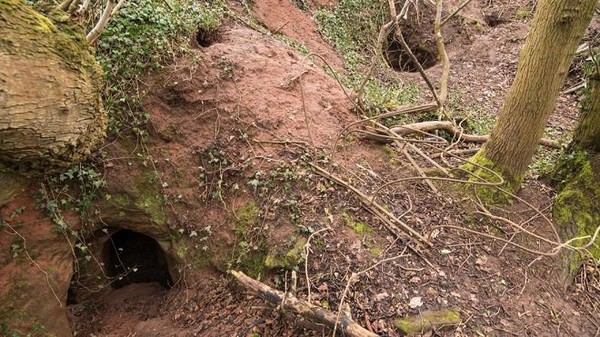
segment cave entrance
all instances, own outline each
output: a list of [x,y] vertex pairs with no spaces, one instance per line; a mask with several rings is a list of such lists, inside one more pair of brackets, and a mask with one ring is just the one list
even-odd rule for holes
[[140,233],[126,229],[122,229],[112,234],[106,242],[103,250],[104,262],[107,276],[114,280],[111,284],[115,290],[131,283],[146,283],[155,282],[159,283],[166,288],[170,288],[173,284],[165,254],[155,239]]
[[[421,32],[415,33],[414,29],[402,33],[404,39],[418,61],[424,69],[430,68],[437,64],[438,60],[437,50],[434,40],[429,36]],[[409,54],[403,47],[396,37],[394,32],[388,35],[387,40],[383,44],[383,54],[386,61],[390,67],[399,72],[418,72],[418,67]]]

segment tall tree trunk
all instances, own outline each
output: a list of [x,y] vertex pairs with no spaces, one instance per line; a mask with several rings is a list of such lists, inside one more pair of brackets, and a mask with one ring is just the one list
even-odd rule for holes
[[83,159],[98,147],[104,139],[106,126],[106,116],[101,102],[102,72],[93,55],[93,51],[82,34],[77,28],[68,25],[67,18],[54,17],[50,20],[19,0],[0,0],[0,174],[22,174],[31,177],[69,166]]
[[[579,123],[568,153],[559,164],[554,177],[561,181],[553,208],[554,217],[557,224],[564,241],[577,237],[588,237],[584,239],[574,241],[572,245],[581,247],[590,244],[590,237],[594,235],[600,225],[600,69],[590,76],[588,83],[588,90],[582,105]],[[566,254],[568,275],[569,276],[576,271],[582,256],[600,259],[600,236],[583,251],[584,255]]]
[[[582,105],[579,123],[574,133],[572,146],[583,149],[593,153],[600,153],[600,70],[596,70],[588,79],[588,91]],[[600,60],[600,56],[595,58]]]
[[556,99],[563,83],[577,46],[593,15],[597,0],[539,0],[528,37],[521,52],[516,76],[508,93],[496,124],[487,143],[472,159],[476,163],[498,171],[508,180],[508,186],[514,189],[519,187],[543,133],[548,119],[554,108]]

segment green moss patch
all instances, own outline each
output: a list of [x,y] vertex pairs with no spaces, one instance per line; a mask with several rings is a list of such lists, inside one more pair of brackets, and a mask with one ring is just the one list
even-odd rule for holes
[[286,252],[282,254],[276,251],[274,252],[270,252],[266,257],[265,262],[265,266],[269,268],[283,268],[290,269],[298,265],[302,261],[304,249],[307,239],[305,238],[299,238],[291,249]]
[[267,257],[268,247],[266,242],[265,235],[259,227],[259,218],[260,210],[254,201],[249,201],[241,206],[234,212],[235,218],[234,233],[236,234],[238,242],[234,248],[233,259],[229,264],[231,266],[241,270],[250,276],[256,278],[263,274],[266,269],[265,261]]
[[[496,183],[500,181],[498,175],[504,178],[505,181],[501,188],[510,192],[514,192],[520,187],[523,177],[512,177],[503,169],[499,167],[486,156],[484,148],[478,152],[466,163],[460,166],[461,174],[464,175],[465,171],[470,173],[465,177],[468,181],[475,182],[483,182]],[[511,200],[509,196],[493,186],[477,185],[472,184],[468,188],[473,188],[477,197],[483,202],[488,205],[499,204],[510,204]]]
[[347,213],[343,213],[342,216],[347,226],[351,227],[357,235],[364,235],[372,233],[373,230],[372,227],[363,222],[357,221],[355,221],[352,217],[352,216]]
[[427,311],[423,312],[419,315],[403,318],[399,318],[394,321],[395,326],[406,335],[414,335],[421,334],[434,328],[438,329],[447,326],[455,325],[461,323],[460,312],[449,310],[445,310],[441,311]]

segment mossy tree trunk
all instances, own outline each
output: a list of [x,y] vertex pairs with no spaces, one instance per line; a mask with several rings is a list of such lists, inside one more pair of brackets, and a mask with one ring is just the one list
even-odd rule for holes
[[582,237],[582,239],[574,241],[572,245],[580,247],[587,246],[580,254],[567,254],[568,275],[577,270],[581,258],[591,257],[600,262],[600,236],[594,242],[590,242],[590,238],[594,235],[600,225],[600,70],[596,69],[588,80],[588,89],[582,105],[579,123],[574,134],[574,138],[567,154],[558,165],[554,176],[561,181],[553,210],[554,216],[564,241],[577,237]]
[[487,143],[472,159],[475,163],[488,167],[501,174],[508,182],[507,186],[513,189],[520,187],[523,177],[541,139],[548,119],[554,108],[556,100],[579,42],[593,15],[597,0],[540,0],[537,4],[537,8],[528,37],[521,52],[516,76],[508,93],[496,124]]
[[579,122],[574,134],[573,147],[581,148],[593,153],[600,153],[600,70],[596,70],[588,77],[588,91],[583,102]]
[[[52,20],[36,11],[20,0],[0,0],[0,176],[0,180],[23,181],[14,174],[31,177],[45,174],[71,165],[83,159],[98,147],[104,139],[106,126],[106,116],[101,102],[102,72],[82,32],[68,23],[68,18],[52,14]],[[0,192],[0,207],[11,196]]]

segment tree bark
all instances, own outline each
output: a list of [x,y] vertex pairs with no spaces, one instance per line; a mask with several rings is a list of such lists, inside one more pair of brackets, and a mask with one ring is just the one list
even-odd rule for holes
[[600,153],[600,71],[590,76],[588,80],[588,92],[582,104],[580,119],[573,137],[573,146],[582,148],[590,152]]
[[542,0],[538,2],[529,35],[521,52],[517,72],[489,140],[473,159],[477,162],[490,166],[501,173],[514,188],[518,188],[542,136],[548,119],[554,108],[555,102],[565,78],[574,53],[581,38],[593,15],[597,0]]
[[93,55],[93,51],[78,28],[69,25],[67,18],[54,14],[50,20],[19,0],[0,0],[0,174],[21,174],[31,177],[44,174],[67,167],[82,160],[99,146],[104,139],[107,119],[102,104],[101,96],[102,84],[102,70]]
[[600,71],[598,70],[588,78],[588,90],[582,104],[579,122],[574,134],[574,138],[569,148],[569,153],[557,166],[554,178],[561,182],[558,188],[558,193],[553,206],[553,213],[561,235],[564,241],[577,237],[583,238],[572,242],[574,246],[583,248],[580,254],[567,253],[564,258],[567,263],[566,284],[570,283],[573,275],[578,269],[582,258],[600,259],[600,239],[598,235],[593,243],[590,238],[597,234],[600,223]]

